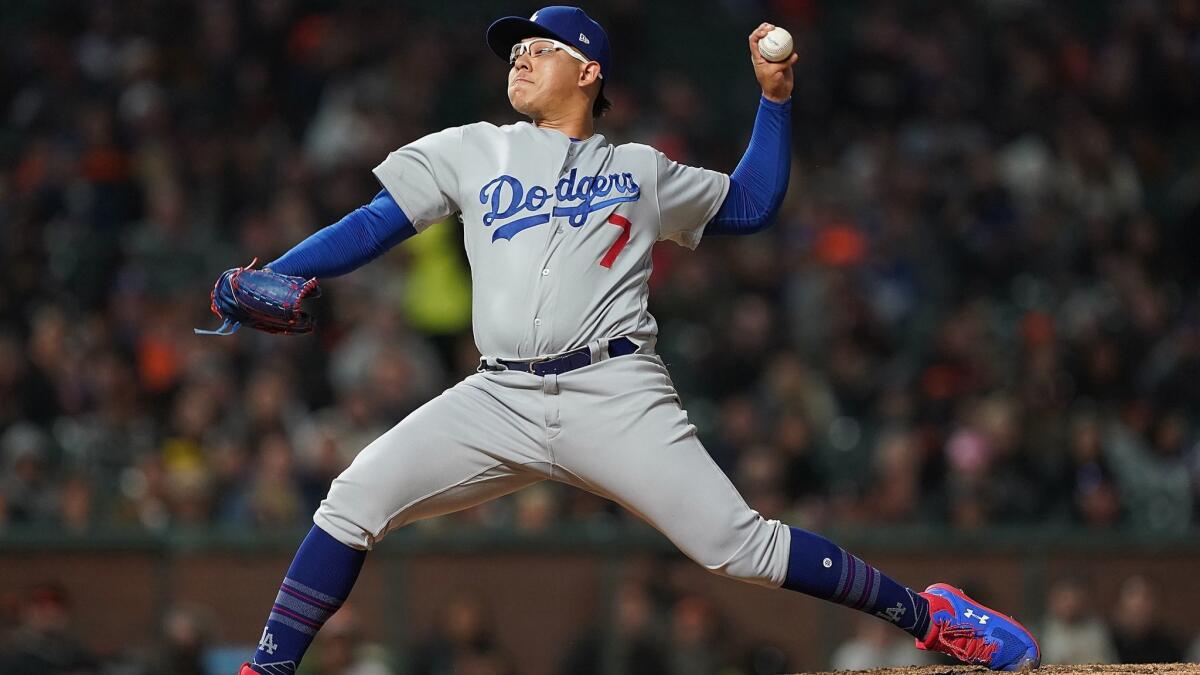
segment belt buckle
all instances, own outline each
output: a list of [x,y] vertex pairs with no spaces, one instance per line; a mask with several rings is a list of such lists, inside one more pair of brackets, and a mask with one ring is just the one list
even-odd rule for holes
[[539,364],[548,362],[556,358],[547,356],[528,360],[526,363],[530,373],[536,375],[545,376],[536,372],[536,366]]

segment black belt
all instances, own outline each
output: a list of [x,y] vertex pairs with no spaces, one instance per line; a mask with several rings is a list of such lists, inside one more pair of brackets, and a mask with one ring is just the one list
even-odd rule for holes
[[[589,347],[583,347],[555,357],[522,361],[512,361],[496,359],[498,363],[510,370],[530,373],[541,376],[549,374],[561,374],[591,364],[591,355]],[[622,337],[611,340],[608,345],[608,353],[611,358],[630,354],[636,351],[637,345],[627,337]]]

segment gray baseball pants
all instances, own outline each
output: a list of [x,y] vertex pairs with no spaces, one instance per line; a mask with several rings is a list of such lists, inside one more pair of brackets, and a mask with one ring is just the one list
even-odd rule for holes
[[314,523],[344,544],[366,550],[390,531],[412,522],[465,509],[550,478],[615,501],[664,533],[687,556],[714,573],[765,586],[780,587],[786,575],[791,534],[789,528],[752,510],[702,446],[659,356],[640,352],[616,358],[594,349],[603,358],[564,374],[540,376],[516,371],[485,371],[473,374],[419,408],[365,448],[336,480],[314,516]]

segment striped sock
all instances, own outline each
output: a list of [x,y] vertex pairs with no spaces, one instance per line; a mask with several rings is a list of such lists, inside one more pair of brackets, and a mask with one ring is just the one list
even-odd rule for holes
[[790,552],[787,575],[782,587],[850,607],[885,619],[919,639],[925,639],[929,625],[929,606],[927,600],[821,536],[792,527]]
[[252,668],[263,675],[294,675],[301,658],[324,623],[340,608],[353,586],[365,559],[365,553],[342,544],[315,525],[300,547],[280,587],[252,662]]

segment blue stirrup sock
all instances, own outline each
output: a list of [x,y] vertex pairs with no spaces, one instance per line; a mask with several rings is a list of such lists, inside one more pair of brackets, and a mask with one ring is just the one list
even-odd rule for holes
[[301,544],[281,585],[252,662],[253,669],[266,675],[294,675],[302,657],[321,627],[341,606],[349,594],[362,568],[366,553],[343,544],[315,525]]
[[786,578],[782,587],[853,608],[877,616],[894,624],[921,641],[927,636],[930,618],[928,601],[917,593],[893,580],[822,536],[791,526],[791,545]]

